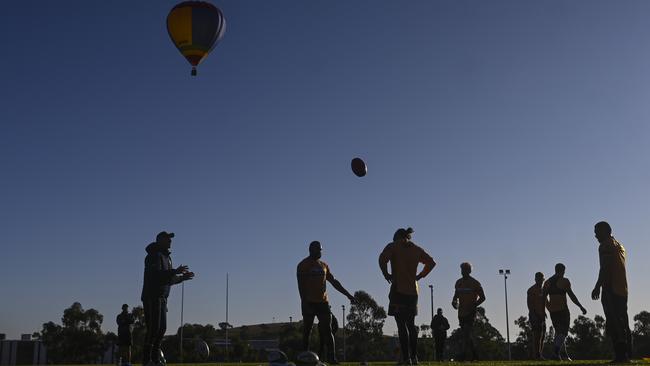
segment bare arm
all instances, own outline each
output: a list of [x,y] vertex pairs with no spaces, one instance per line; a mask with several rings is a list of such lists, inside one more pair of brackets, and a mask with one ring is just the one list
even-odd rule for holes
[[[552,305],[551,304],[548,300],[548,297],[544,296],[544,308],[549,309],[547,308]],[[544,313],[544,316],[546,316],[546,313]]]
[[600,265],[598,278],[593,290],[592,291],[592,299],[597,301],[600,297],[600,291],[606,274],[609,269],[607,266],[609,262],[609,254],[605,252],[599,248],[599,263]]
[[458,309],[458,304],[459,298],[458,293],[456,290],[452,299],[452,306],[454,309]]
[[416,281],[425,277],[430,273],[435,266],[436,264],[432,257],[426,253],[424,252],[423,251],[423,256],[421,259],[421,263],[423,263],[424,267],[420,273],[416,276]]
[[297,272],[297,281],[300,298],[302,299],[304,298],[305,290],[305,286],[302,280],[300,270],[298,267]]
[[388,272],[387,265],[390,259],[390,250],[389,248],[390,244],[385,247],[385,248],[382,252],[379,257],[379,266],[385,279],[390,283],[391,283],[392,279],[392,275]]
[[486,299],[484,292],[482,288],[480,288],[479,293],[479,297],[476,303],[475,304],[476,307],[480,306]]
[[567,293],[569,297],[575,305],[579,307],[584,315],[587,313],[586,309],[582,306],[577,298],[571,289],[569,288],[567,291]]
[[347,291],[337,279],[335,279],[333,275],[329,272],[327,274],[327,278],[328,282],[330,282],[335,289],[344,295],[352,302],[354,301],[354,296]]
[[527,294],[527,306],[529,313],[534,313],[534,301],[533,296],[532,296],[529,294]]
[[547,310],[551,310],[549,308],[550,304],[549,297],[548,299],[549,286],[545,283],[543,287],[542,288],[542,295],[544,299],[545,307]]

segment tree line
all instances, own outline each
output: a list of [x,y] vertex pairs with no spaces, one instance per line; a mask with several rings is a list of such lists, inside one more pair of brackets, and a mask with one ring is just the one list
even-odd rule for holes
[[[301,321],[292,323],[282,323],[275,326],[263,324],[255,328],[245,326],[235,327],[226,323],[215,325],[183,324],[183,362],[216,362],[221,361],[264,362],[266,356],[264,350],[254,350],[248,342],[252,339],[277,339],[281,350],[292,359],[301,351],[302,325]],[[108,348],[117,342],[117,335],[111,332],[103,332],[101,327],[105,317],[94,309],[84,309],[80,303],[76,302],[63,311],[60,325],[51,321],[43,324],[41,331],[34,333],[34,337],[43,341],[47,348],[48,363],[59,364],[80,364],[97,363]],[[343,333],[345,333],[346,361],[375,361],[398,360],[399,348],[396,337],[384,335],[383,330],[387,316],[386,311],[367,292],[359,291],[355,293],[356,303],[351,305],[344,328],[336,333],[336,347],[342,360]],[[581,315],[574,319],[567,342],[569,354],[575,359],[605,359],[611,356],[611,343],[606,338],[604,317],[597,315],[592,319]],[[487,360],[498,360],[507,359],[507,343],[499,331],[490,324],[483,307],[479,307],[475,324],[476,342],[480,358]],[[633,355],[638,358],[650,356],[650,312],[642,311],[633,317]],[[521,316],[513,322],[520,329],[517,337],[511,344],[512,359],[530,359],[532,334],[527,317]],[[135,319],[133,327],[133,360],[140,360],[145,332],[144,312],[141,306],[131,309]],[[433,345],[430,326],[422,323],[419,327],[420,345],[417,356],[421,360],[433,360]],[[165,337],[162,347],[168,362],[178,362],[180,358],[180,326],[174,334]],[[459,353],[460,329],[454,329],[448,337],[446,354],[452,357]],[[194,350],[195,344],[192,340],[203,340],[209,344],[211,351],[208,359],[201,359]],[[551,326],[546,335],[546,346],[549,355],[552,349],[553,331]],[[225,329],[229,330],[229,347],[215,347],[216,341],[225,339]],[[317,333],[312,339],[310,348],[317,351],[320,345]]]

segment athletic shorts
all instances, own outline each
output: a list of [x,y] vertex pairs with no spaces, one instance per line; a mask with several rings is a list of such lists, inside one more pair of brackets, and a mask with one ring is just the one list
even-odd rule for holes
[[320,318],[324,315],[330,315],[330,308],[328,302],[301,302],[301,308],[303,317],[312,316],[310,317],[316,316]]
[[118,346],[132,346],[132,336],[130,332],[119,332],[118,337]]
[[459,321],[459,327],[461,328],[465,328],[469,329],[473,328],[476,317],[476,313],[475,311],[470,314],[464,316],[460,316],[458,317]]
[[569,330],[570,324],[570,313],[568,309],[555,312],[551,312],[550,315],[555,333],[558,334],[562,334],[567,335]]
[[418,312],[418,308],[417,304],[418,300],[418,295],[409,295],[400,293],[391,289],[391,291],[389,294],[389,304],[388,315],[391,316],[416,316]]
[[545,331],[546,328],[545,317],[542,317],[533,312],[529,313],[529,322],[532,330],[535,331]]

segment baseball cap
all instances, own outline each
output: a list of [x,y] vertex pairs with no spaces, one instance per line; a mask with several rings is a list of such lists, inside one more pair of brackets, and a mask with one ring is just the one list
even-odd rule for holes
[[161,231],[163,232],[158,233],[156,237],[156,241],[159,241],[166,238],[174,238],[175,234],[173,232],[169,233],[165,231]]

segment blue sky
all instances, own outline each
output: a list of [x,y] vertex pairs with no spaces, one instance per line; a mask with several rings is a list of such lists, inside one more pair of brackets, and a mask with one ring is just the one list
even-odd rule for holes
[[[474,276],[485,285],[487,317],[505,334],[503,281],[496,270],[509,267],[513,273],[509,283],[511,320],[525,313],[525,293],[537,270],[550,276],[555,262],[564,262],[577,295],[590,312],[602,314],[600,304],[588,298],[597,274],[597,246],[592,233],[593,224],[603,218],[612,224],[615,236],[627,246],[631,315],[648,308],[647,269],[650,171],[648,167],[650,98],[649,3],[644,1],[324,1],[218,1],[229,23],[224,38],[192,79],[189,66],[169,41],[164,18],[175,2],[66,2],[7,3],[0,14],[0,37],[5,50],[0,62],[0,216],[2,224],[0,331],[10,338],[40,330],[43,322],[60,320],[63,310],[76,300],[105,314],[105,330],[115,330],[114,318],[122,303],[139,304],[145,247],[161,229],[177,232],[172,254],[176,264],[188,264],[198,276],[185,287],[185,322],[215,324],[225,319],[225,275],[231,273],[230,322],[239,325],[301,317],[294,270],[313,239],[324,243],[324,259],[348,290],[365,290],[386,307],[388,287],[377,266],[377,256],[398,227],[415,227],[414,238],[439,264],[422,282],[418,324],[430,322],[428,283],[435,286],[434,300],[457,325],[450,303],[462,260],[474,263]],[[171,294],[168,333],[174,333],[180,321],[180,288]],[[370,173],[360,180],[351,174],[348,162],[357,155],[366,159]],[[331,289],[331,304],[339,309],[346,299]],[[394,321],[387,319],[385,333],[394,333]]]

